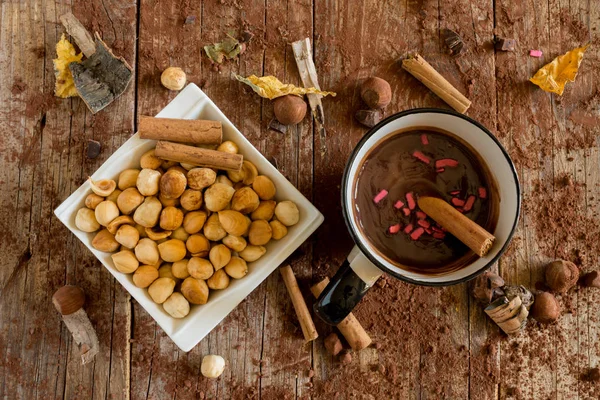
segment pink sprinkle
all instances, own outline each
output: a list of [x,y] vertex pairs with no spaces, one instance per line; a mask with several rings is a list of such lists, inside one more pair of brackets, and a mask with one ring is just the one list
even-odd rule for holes
[[451,202],[454,206],[460,207],[464,206],[465,202],[464,200],[457,198],[453,198],[452,197]]
[[460,194],[460,190],[457,190],[449,192],[450,195],[454,196]]
[[384,189],[385,190],[381,190],[374,198],[374,202],[377,204],[378,203],[382,200],[388,195],[388,191]]
[[465,202],[464,210],[467,212],[471,210],[474,204],[476,198],[474,195],[470,195],[467,199],[466,204]]
[[530,50],[530,56],[538,58],[542,56],[542,54],[543,54],[541,50]]
[[432,236],[437,239],[444,239],[445,237],[445,233],[441,232],[434,232]]
[[425,228],[425,232],[431,235],[433,232],[430,228]]
[[456,160],[448,158],[444,159],[436,160],[435,165],[436,168],[449,167],[454,167],[458,166],[459,162]]
[[431,163],[430,162],[430,159],[421,152],[419,151],[415,151],[413,154],[414,157],[423,162],[427,164]]
[[417,223],[420,226],[425,228],[429,228],[431,224],[428,221],[424,220],[418,220]]
[[408,234],[413,230],[413,226],[412,224],[408,224],[404,229],[404,232]]
[[399,209],[403,207],[405,203],[400,200],[399,200],[394,204],[394,208]]
[[445,169],[443,168],[437,168],[436,171],[438,173],[444,172]]
[[480,187],[478,190],[478,194],[480,198],[484,199],[487,198],[487,191],[484,187]]
[[401,227],[400,224],[394,224],[396,225],[391,225],[389,228],[389,233],[391,234],[395,234],[399,232]]
[[417,218],[420,219],[426,219],[427,217],[427,216],[424,212],[420,211],[417,211],[416,214]]
[[405,216],[409,216],[410,214],[410,210],[408,208],[404,207],[402,210]]
[[426,134],[423,134],[420,136],[422,144],[424,145],[428,145],[429,143],[428,138]]
[[424,232],[425,231],[424,228],[420,227],[419,227],[410,234],[411,239],[413,240],[417,240]]
[[413,194],[414,193],[410,192],[406,194],[406,197],[408,204],[409,209],[411,210],[415,209],[416,205]]

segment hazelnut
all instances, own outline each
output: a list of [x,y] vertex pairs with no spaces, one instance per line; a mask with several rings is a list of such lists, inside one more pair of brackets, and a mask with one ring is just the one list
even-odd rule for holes
[[158,193],[159,189],[159,182],[161,177],[161,173],[157,170],[145,168],[141,170],[138,176],[136,183],[137,188],[142,195],[147,196],[152,196]]
[[188,264],[189,260],[188,259],[184,259],[179,261],[175,262],[171,265],[171,272],[173,276],[179,279],[184,279],[191,275],[189,274],[188,269]]
[[172,264],[165,264],[158,269],[159,277],[160,278],[167,278],[171,279],[176,282],[176,284],[180,281],[173,275],[172,270]]
[[135,210],[133,218],[135,222],[145,227],[150,228],[156,225],[159,219],[160,214],[162,209],[162,205],[158,199],[154,196],[150,196],[145,198],[144,202]]
[[117,201],[117,205],[120,210],[123,214],[128,215],[135,211],[144,201],[144,196],[138,191],[136,187],[131,187],[126,189],[118,196]]
[[158,248],[156,242],[148,238],[141,238],[138,242],[135,248],[135,256],[141,263],[149,265],[153,265],[157,264],[160,258]]
[[158,195],[159,200],[163,206],[164,207],[173,206],[171,207],[176,207],[180,205],[180,200],[179,198],[169,199],[165,197],[162,193],[159,193],[159,197]]
[[192,189],[198,190],[202,190],[212,185],[215,181],[217,177],[216,172],[209,168],[193,168],[187,172],[187,182],[188,186]]
[[270,240],[272,236],[272,230],[270,225],[268,221],[264,220],[257,220],[252,222],[250,226],[248,235],[249,241],[252,245],[263,245],[267,244]]
[[291,201],[283,201],[279,202],[275,208],[275,215],[280,222],[287,227],[292,226],[298,223],[299,219],[299,211],[295,203]]
[[225,175],[218,175],[215,181],[215,183],[221,183],[231,187],[233,187],[233,182]]
[[206,282],[209,288],[215,290],[219,290],[224,289],[228,287],[230,282],[230,278],[223,269],[216,270],[214,273]]
[[256,192],[250,187],[243,187],[237,190],[236,190],[231,200],[231,209],[246,214],[250,213],[254,211],[259,207],[260,201],[258,196]]
[[204,211],[193,211],[185,214],[183,221],[183,227],[186,233],[193,234],[199,232],[203,227],[207,219],[207,213]]
[[[174,164],[172,165],[171,165],[165,170],[170,171],[177,171],[182,173],[187,177],[188,170],[187,170],[179,165],[177,162],[173,161],[170,161]],[[162,167],[164,170],[164,165],[165,161],[163,161],[163,165]]]
[[104,197],[98,195],[94,193],[91,193],[86,197],[85,202],[85,206],[91,210],[95,210],[96,206],[100,203],[105,200]]
[[251,219],[254,220],[259,220],[259,219],[268,221],[272,219],[274,214],[275,207],[277,203],[273,200],[266,200],[260,202],[258,207],[251,213]]
[[179,198],[184,192],[186,188],[187,184],[187,179],[185,174],[178,170],[174,169],[170,169],[161,176],[159,184],[159,188],[161,195],[168,199],[172,199]]
[[130,225],[121,225],[115,235],[115,240],[119,243],[127,248],[131,249],[135,247],[139,240],[139,234],[138,230],[134,227]]
[[232,187],[222,183],[215,183],[208,188],[207,188],[204,194],[204,201],[207,209],[211,211],[220,211],[224,209],[228,206],[231,199],[235,192],[236,191]]
[[99,224],[103,226],[107,226],[110,222],[119,216],[119,210],[116,204],[111,201],[105,200],[97,205],[96,209],[94,210],[95,214],[96,220]]
[[134,220],[135,227],[138,231],[140,234],[140,238],[146,238],[147,236],[146,232],[145,231],[146,228],[141,225],[137,224]]
[[163,160],[155,156],[155,149],[151,149],[143,154],[140,159],[140,164],[141,168],[146,169],[153,169],[155,170],[161,167]]
[[85,295],[82,289],[73,285],[66,285],[57,290],[52,297],[52,303],[61,315],[69,315],[74,313],[82,308],[85,302]]
[[181,226],[173,231],[170,237],[173,239],[177,239],[181,240],[185,242],[189,237],[189,235],[185,230],[183,226]]
[[233,154],[237,154],[239,151],[237,144],[232,141],[224,141],[218,146],[216,150],[219,151],[228,153]]
[[190,309],[190,305],[189,303],[182,294],[178,292],[175,292],[163,303],[163,307],[166,312],[174,318],[183,318],[189,314]]
[[372,77],[365,80],[362,84],[360,93],[363,100],[371,109],[378,109],[386,107],[390,103],[392,94],[390,84],[386,81],[377,77]]
[[194,256],[199,257],[205,257],[209,254],[210,246],[211,246],[209,241],[204,235],[200,234],[194,234],[189,236],[186,242],[186,247],[189,252]]
[[231,256],[231,251],[228,247],[223,244],[219,244],[214,246],[210,249],[209,256],[210,261],[215,269],[218,270],[222,268],[230,262]]
[[263,175],[257,176],[252,184],[253,189],[257,194],[261,200],[271,200],[275,196],[276,192],[276,188],[274,184],[271,179]]
[[203,200],[201,191],[190,189],[186,189],[183,193],[180,198],[180,204],[182,208],[188,211],[192,211],[200,209],[202,205]]
[[161,304],[166,301],[173,292],[176,283],[173,279],[165,277],[158,277],[148,288],[148,293],[154,302],[158,304]]
[[177,67],[169,67],[163,71],[161,75],[161,84],[166,88],[170,90],[177,91],[182,90],[186,83],[186,74],[181,68]]
[[110,195],[105,198],[105,200],[114,202],[115,203],[116,203],[119,196],[122,192],[121,190],[117,189],[115,189]]
[[117,251],[120,245],[115,239],[114,235],[110,233],[107,229],[103,229],[97,233],[92,241],[92,247],[100,251],[107,252],[111,253]]
[[164,242],[158,245],[158,248],[161,259],[167,262],[173,262],[181,260],[185,257],[186,253],[186,249],[185,244],[183,241],[176,239],[172,239]]
[[281,222],[277,220],[274,220],[269,222],[270,227],[271,225],[272,235],[272,239],[277,240],[279,240],[285,236],[286,236],[288,231],[286,226],[281,223]]
[[132,217],[131,217],[127,215],[122,215],[112,220],[106,227],[111,234],[116,234],[118,229],[123,225],[130,225],[134,226],[135,222]]
[[281,123],[285,125],[294,125],[300,123],[305,117],[307,110],[307,105],[303,98],[295,95],[286,95],[276,98],[273,102],[273,109],[276,119]]
[[218,218],[221,225],[226,232],[231,235],[240,236],[244,235],[247,233],[249,226],[249,222],[245,216],[238,211],[230,210],[224,210],[218,212]]
[[179,166],[179,162],[170,160],[163,160],[161,167],[163,170],[167,170],[172,167],[175,166]]
[[209,217],[204,225],[203,230],[204,235],[211,241],[218,241],[224,238],[227,234],[227,233],[222,226],[219,221],[218,214],[214,213]]
[[159,273],[157,269],[150,265],[142,265],[135,271],[132,277],[135,286],[142,288],[146,288],[157,279],[159,278]]
[[91,182],[90,183],[92,191],[97,195],[102,197],[106,197],[110,195],[116,188],[116,181],[108,179],[104,179],[96,181],[92,180],[91,177],[87,179]]
[[566,292],[576,284],[579,278],[579,270],[575,264],[569,261],[563,260],[557,260],[547,264],[545,271],[546,284],[554,291],[563,293]]
[[192,257],[189,261],[187,265],[187,270],[190,276],[194,277],[193,278],[205,280],[211,277],[214,272],[214,268],[212,264],[207,260],[202,258],[196,257]]
[[85,207],[80,209],[79,209],[76,215],[75,220],[75,224],[78,229],[84,232],[94,232],[100,229],[100,225],[97,220],[95,215],[95,211]]
[[247,245],[245,249],[243,251],[239,252],[239,256],[245,260],[247,262],[253,262],[257,260],[261,257],[266,253],[266,249],[264,246],[248,245]]
[[242,164],[242,168],[238,171],[228,171],[227,174],[230,180],[235,183],[239,182],[243,182],[244,185],[252,185],[254,181],[258,174],[257,168],[250,161],[244,160]]
[[137,180],[140,170],[138,169],[126,169],[120,173],[118,180],[118,188],[124,191],[125,189],[136,187]]
[[237,252],[241,252],[247,245],[247,244],[246,240],[242,237],[240,236],[228,235],[226,237],[222,239],[223,244],[224,244],[232,250]]
[[597,271],[593,271],[588,273],[583,276],[583,285],[587,287],[600,287],[600,275]]
[[209,289],[205,281],[197,279],[192,277],[187,277],[183,282],[181,286],[181,292],[188,301],[193,304],[206,304],[209,296]]
[[180,163],[180,166],[186,170],[190,170],[197,167],[197,165],[193,164],[184,163]]
[[157,242],[165,240],[169,237],[171,236],[172,231],[166,230],[161,229],[163,228],[158,227],[154,227],[152,228],[145,228],[145,232],[147,237]]
[[208,378],[217,378],[223,373],[225,366],[225,362],[222,356],[214,355],[208,355],[203,357],[201,365],[201,371],[202,375]]
[[531,309],[532,316],[538,321],[542,323],[548,323],[553,322],[557,320],[561,313],[560,307],[555,297],[550,293],[546,292],[542,292],[535,296],[535,299]]
[[183,212],[179,209],[171,206],[167,206],[161,211],[159,224],[162,229],[167,230],[173,231],[181,226],[183,222],[184,216]]
[[224,268],[226,273],[231,277],[235,279],[240,279],[244,277],[248,272],[248,267],[246,261],[239,257],[233,256],[228,264]]
[[138,268],[139,264],[138,260],[132,251],[128,250],[123,250],[119,252],[111,255],[114,264],[116,269],[121,272],[128,274],[134,272]]

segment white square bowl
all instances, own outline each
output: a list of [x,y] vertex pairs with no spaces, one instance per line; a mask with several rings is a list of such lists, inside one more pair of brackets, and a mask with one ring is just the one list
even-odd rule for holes
[[[131,274],[123,274],[114,268],[110,253],[99,252],[90,245],[94,234],[80,231],[75,227],[75,216],[78,209],[84,207],[85,197],[92,191],[89,182],[84,183],[54,211],[58,219],[69,228],[105,266],[108,270],[155,320],[181,350],[188,352],[199,342],[313,233],[324,220],[323,215],[255,148],[204,93],[195,84],[190,84],[159,113],[156,117],[217,120],[222,122],[224,140],[231,140],[238,144],[240,151],[244,158],[255,164],[260,173],[269,176],[277,187],[276,200],[290,200],[296,203],[300,212],[300,222],[289,229],[288,234],[280,241],[271,241],[267,246],[267,253],[257,261],[249,264],[249,273],[241,280],[232,279],[229,287],[225,290],[211,291],[208,303],[204,305],[193,305],[189,315],[182,319],[174,319],[164,311],[162,306],[153,302],[145,289],[136,287],[133,283]],[[116,179],[121,171],[130,168],[139,168],[139,159],[143,153],[155,147],[156,141],[141,139],[137,133],[126,142],[92,175],[93,179]]]

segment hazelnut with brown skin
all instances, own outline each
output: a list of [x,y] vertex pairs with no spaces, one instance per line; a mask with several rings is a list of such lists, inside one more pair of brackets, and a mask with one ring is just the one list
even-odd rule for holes
[[560,305],[558,303],[555,297],[551,293],[547,292],[542,292],[535,296],[535,300],[531,309],[531,313],[534,318],[541,323],[549,323],[553,322],[557,320],[561,313]]
[[545,273],[546,284],[554,291],[564,293],[573,287],[577,282],[579,278],[579,270],[575,264],[569,261],[563,260],[557,260],[550,263],[546,266]]
[[390,84],[386,81],[377,77],[371,77],[364,81],[361,86],[361,96],[364,102],[372,109],[378,109],[386,107],[390,103],[392,94]]
[[275,116],[280,123],[287,125],[293,125],[297,124],[303,120],[307,111],[307,105],[303,98],[293,95],[286,95],[275,99],[273,103],[274,111]]

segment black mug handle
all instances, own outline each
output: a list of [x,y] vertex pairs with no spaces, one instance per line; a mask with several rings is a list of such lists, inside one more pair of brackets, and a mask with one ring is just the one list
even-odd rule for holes
[[316,314],[325,322],[331,325],[337,325],[351,312],[370,288],[381,275],[382,271],[375,266],[360,250],[356,245],[354,247],[342,265],[322,292],[313,307]]

